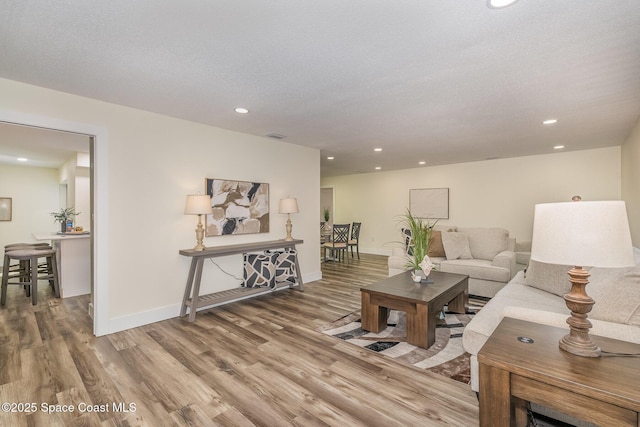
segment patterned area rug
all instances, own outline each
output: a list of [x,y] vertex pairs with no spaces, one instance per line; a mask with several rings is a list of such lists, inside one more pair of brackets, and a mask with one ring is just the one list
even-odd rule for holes
[[417,347],[406,342],[406,314],[400,311],[390,310],[386,329],[376,334],[361,329],[360,311],[354,312],[318,329],[323,333],[337,337],[355,345],[377,352],[390,358],[400,363],[409,364],[453,379],[468,384],[470,380],[470,355],[463,350],[462,343],[462,332],[467,324],[487,301],[482,299],[470,298],[469,303],[469,308],[466,314],[459,314],[448,312],[445,305],[444,316],[438,316],[436,327],[436,339],[434,345],[427,349]]

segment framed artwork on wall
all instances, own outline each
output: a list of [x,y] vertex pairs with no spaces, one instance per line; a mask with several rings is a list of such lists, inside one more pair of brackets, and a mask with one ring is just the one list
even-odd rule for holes
[[269,233],[269,184],[253,182],[205,178],[205,184],[206,194],[210,196],[213,213],[205,216],[205,236],[209,237],[223,235]]
[[0,221],[11,221],[12,219],[12,198],[9,198],[3,197],[1,198],[0,199]]
[[410,189],[409,204],[409,208],[413,216],[420,218],[437,219],[449,219],[449,188],[428,188],[426,189]]

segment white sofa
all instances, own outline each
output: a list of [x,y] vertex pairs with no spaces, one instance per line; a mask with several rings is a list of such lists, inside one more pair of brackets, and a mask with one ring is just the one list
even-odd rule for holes
[[[469,275],[469,294],[491,298],[515,276],[517,270],[514,238],[510,238],[507,230],[500,228],[468,228],[449,226],[436,226],[429,253],[430,258],[439,271]],[[405,271],[408,257],[407,251],[411,243],[407,240],[404,244],[395,246],[388,260],[388,275],[392,276]]]
[[[463,336],[463,346],[466,352],[471,353],[471,388],[475,391],[479,391],[477,354],[504,316],[568,329],[566,321],[570,314],[563,297],[571,288],[567,272],[572,266],[564,266],[544,264],[531,261],[526,271],[521,271],[483,307],[464,329]],[[634,252],[636,267],[620,269],[591,268],[589,282],[586,291],[596,301],[589,316],[592,325],[591,334],[608,337],[629,342],[640,343],[640,250],[634,247]]]

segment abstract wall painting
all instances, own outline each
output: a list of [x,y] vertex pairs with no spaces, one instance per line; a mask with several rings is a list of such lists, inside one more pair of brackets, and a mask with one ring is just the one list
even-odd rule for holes
[[263,183],[205,178],[206,193],[211,197],[211,201],[213,213],[205,216],[205,236],[209,237],[222,235],[268,233],[269,229],[269,184]]

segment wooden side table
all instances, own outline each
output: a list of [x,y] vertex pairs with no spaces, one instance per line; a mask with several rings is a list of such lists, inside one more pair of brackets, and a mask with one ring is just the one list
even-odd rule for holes
[[[548,326],[505,317],[478,354],[479,374],[480,426],[490,427],[511,426],[526,426],[526,401],[534,402],[577,418],[603,426],[640,426],[640,357],[608,357],[592,358],[576,356],[559,349],[558,342],[568,329]],[[593,341],[605,352],[635,354],[640,353],[640,345],[592,335]]]

